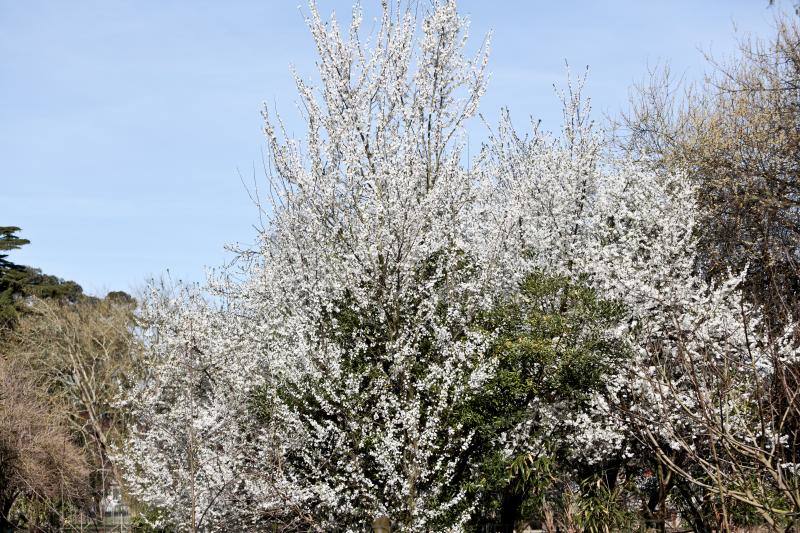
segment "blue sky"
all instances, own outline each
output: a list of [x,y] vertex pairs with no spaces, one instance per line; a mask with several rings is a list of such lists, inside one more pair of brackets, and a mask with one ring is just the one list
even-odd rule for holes
[[[238,175],[260,176],[263,141],[259,111],[262,101],[278,109],[299,136],[303,133],[295,111],[296,96],[289,72],[290,63],[309,78],[314,75],[314,50],[296,1],[280,1],[0,0],[0,225],[19,225],[32,244],[14,254],[11,259],[78,282],[90,293],[134,289],[168,269],[175,280],[202,281],[206,266],[218,266],[226,260],[225,243],[253,241],[258,216]],[[490,69],[493,75],[481,109],[491,119],[501,106],[509,106],[519,126],[530,116],[543,119],[546,128],[557,128],[560,110],[552,86],[565,80],[564,60],[576,70],[591,67],[587,90],[597,113],[616,114],[625,104],[631,83],[643,80],[649,66],[668,60],[673,70],[691,80],[699,78],[706,67],[700,49],[725,57],[735,49],[735,32],[769,36],[775,14],[764,0],[533,0],[502,1],[461,0],[460,10],[471,17],[474,46],[489,29],[494,31]],[[350,1],[318,0],[323,14],[335,10],[340,20],[349,20]],[[374,15],[378,0],[362,0],[368,16]]]

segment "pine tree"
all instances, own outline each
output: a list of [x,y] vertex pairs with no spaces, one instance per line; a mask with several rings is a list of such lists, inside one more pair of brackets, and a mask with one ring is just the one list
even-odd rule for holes
[[[45,274],[39,269],[14,263],[8,259],[9,253],[0,253],[0,330],[13,327],[21,313],[25,311],[24,298],[30,296],[74,302],[84,297],[81,286],[72,281],[66,281],[54,276]],[[0,252],[17,250],[31,242],[27,239],[17,236],[21,229],[15,226],[1,226],[0,231]]]

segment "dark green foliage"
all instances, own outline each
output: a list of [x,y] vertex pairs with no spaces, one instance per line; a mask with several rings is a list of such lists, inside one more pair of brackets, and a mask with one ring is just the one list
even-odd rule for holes
[[[38,269],[13,263],[8,258],[9,254],[0,254],[0,330],[11,327],[15,324],[20,314],[25,312],[25,298],[34,297],[64,301],[74,302],[84,297],[82,289],[77,283],[63,280],[55,276],[44,274]],[[0,227],[0,251],[9,251],[17,249],[31,242],[16,235],[21,229],[14,226]]]
[[111,302],[116,304],[133,306],[136,305],[136,300],[132,296],[127,293],[123,291],[111,291],[106,295],[106,299]]
[[[21,228],[14,226],[10,226],[4,227],[0,226],[0,251],[7,251],[21,248],[22,246],[30,243],[30,241],[16,236],[15,233],[19,232]],[[7,261],[8,254],[0,254],[0,267],[11,263]]]
[[498,368],[483,389],[459,410],[460,422],[475,430],[480,469],[475,488],[484,497],[477,514],[478,527],[482,520],[499,522],[510,527],[523,516],[541,516],[547,491],[554,485],[564,450],[558,449],[559,435],[541,435],[551,446],[545,455],[534,456],[526,454],[507,460],[493,446],[496,436],[527,420],[535,421],[539,415],[532,406],[534,401],[543,404],[563,403],[573,410],[583,409],[591,393],[603,390],[608,375],[612,373],[625,353],[622,344],[610,334],[622,318],[624,310],[618,303],[600,298],[594,290],[566,278],[536,273],[527,278],[517,295],[482,318],[481,326],[488,331],[498,331],[499,335],[487,354],[498,361]]

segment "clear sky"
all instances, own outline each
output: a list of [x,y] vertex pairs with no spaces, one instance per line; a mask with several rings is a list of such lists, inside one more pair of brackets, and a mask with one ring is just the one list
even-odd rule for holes
[[[90,293],[132,289],[169,269],[173,278],[200,282],[206,268],[226,261],[225,243],[252,242],[257,214],[238,175],[261,177],[261,154],[264,148],[259,111],[262,101],[279,110],[299,136],[303,133],[295,111],[296,96],[289,72],[290,63],[309,78],[314,75],[314,49],[296,0],[181,1],[177,0],[0,0],[0,225],[17,225],[32,243],[11,259],[78,282]],[[551,85],[565,81],[564,60],[576,70],[591,67],[587,90],[598,113],[616,114],[625,104],[631,83],[644,79],[648,67],[665,60],[688,79],[700,78],[705,67],[701,49],[724,57],[735,49],[735,32],[769,35],[775,14],[766,0],[460,0],[460,10],[471,17],[474,46],[489,29],[494,31],[490,69],[492,77],[482,108],[488,117],[496,117],[500,106],[509,106],[519,126],[530,116],[543,119],[545,126],[556,129],[560,110]],[[335,10],[340,21],[349,21],[350,1],[318,0],[323,14]],[[367,16],[374,16],[378,0],[362,0]]]

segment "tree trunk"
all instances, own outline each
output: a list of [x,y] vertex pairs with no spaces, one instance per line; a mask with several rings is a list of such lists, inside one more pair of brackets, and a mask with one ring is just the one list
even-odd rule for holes
[[504,533],[513,533],[515,524],[520,518],[520,512],[523,501],[523,494],[515,490],[509,490],[504,495],[500,515],[500,526],[498,531]]
[[13,526],[11,522],[9,516],[11,508],[13,504],[13,499],[10,498],[0,501],[0,533],[11,533],[13,530]]
[[657,473],[658,487],[651,494],[647,506],[647,510],[648,516],[646,522],[647,527],[661,533],[666,533],[666,500],[672,487],[673,478],[671,473],[659,465],[656,471]]

